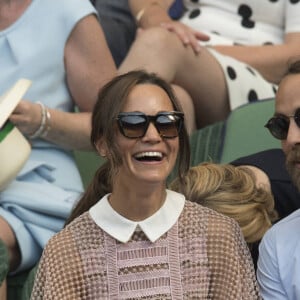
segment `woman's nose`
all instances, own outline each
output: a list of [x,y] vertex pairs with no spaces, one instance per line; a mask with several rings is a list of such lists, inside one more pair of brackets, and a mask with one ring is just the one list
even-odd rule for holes
[[150,122],[150,123],[144,136],[143,139],[145,138],[146,139],[156,140],[160,140],[162,139],[160,134],[159,132],[153,123],[154,122]]

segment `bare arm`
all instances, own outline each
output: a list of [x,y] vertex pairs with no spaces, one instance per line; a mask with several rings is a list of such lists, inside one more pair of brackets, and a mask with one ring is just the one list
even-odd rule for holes
[[158,1],[150,0],[129,0],[129,5],[133,16],[139,19],[137,24],[143,28],[147,28],[155,26],[159,26],[162,23],[172,21],[168,14],[168,10],[172,4],[173,0],[156,0]]
[[252,66],[256,69],[269,81],[278,84],[282,77],[286,73],[288,66],[289,60],[295,57],[300,55],[300,33],[288,33],[285,38],[283,45],[250,46],[213,46],[213,48],[222,53],[226,55],[231,56]]
[[[65,65],[67,77],[67,83],[72,98],[81,112],[77,113],[62,112],[58,110],[50,109],[51,119],[50,118],[51,129],[45,139],[69,149],[92,149],[89,139],[91,126],[90,123],[91,111],[96,101],[99,89],[110,79],[116,74],[116,68],[105,40],[104,35],[98,21],[94,15],[89,15],[78,22],[71,34],[67,42],[65,49]],[[41,122],[41,107],[37,104],[22,100],[11,117],[11,121],[17,125],[23,133],[28,134],[35,132]]]

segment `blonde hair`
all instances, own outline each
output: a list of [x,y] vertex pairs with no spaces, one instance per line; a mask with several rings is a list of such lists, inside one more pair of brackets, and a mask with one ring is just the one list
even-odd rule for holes
[[188,200],[198,203],[230,217],[236,220],[240,226],[246,241],[249,244],[259,241],[267,230],[277,218],[277,213],[274,208],[274,198],[270,191],[262,186],[257,187],[255,176],[252,170],[244,166],[235,166],[228,164],[218,164],[206,162],[194,167],[190,168],[182,182],[176,179],[170,184],[170,188],[185,195]]

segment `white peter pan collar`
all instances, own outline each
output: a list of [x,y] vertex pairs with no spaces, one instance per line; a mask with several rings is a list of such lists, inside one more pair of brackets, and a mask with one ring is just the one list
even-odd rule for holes
[[152,243],[154,242],[170,229],[176,222],[180,215],[183,209],[185,201],[184,195],[178,193],[170,190],[166,190],[167,192],[166,200],[161,208],[151,216],[144,220],[137,222],[129,220],[122,216],[113,209],[108,201],[109,194],[105,195],[103,198],[90,208],[89,212],[91,217],[98,226],[114,238],[123,243],[129,241],[133,233],[138,229],[142,230]]

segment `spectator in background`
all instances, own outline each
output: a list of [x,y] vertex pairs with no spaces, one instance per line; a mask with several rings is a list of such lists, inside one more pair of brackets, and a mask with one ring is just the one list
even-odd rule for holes
[[279,220],[287,216],[291,213],[300,208],[300,194],[296,187],[293,183],[290,176],[287,171],[285,164],[285,155],[282,149],[269,149],[259,152],[243,157],[237,159],[230,163],[236,166],[243,165],[254,168],[257,172],[261,172],[261,176],[265,177],[269,183],[272,193],[274,197],[275,204],[275,208],[278,213]]
[[274,208],[274,200],[270,190],[268,179],[255,172],[251,167],[243,166],[236,167],[228,164],[203,163],[189,169],[183,179],[176,178],[170,185],[170,189],[183,194],[189,200],[200,204],[232,218],[240,225],[245,239],[249,247],[255,267],[256,267],[258,255],[258,245],[265,232],[269,229],[277,218],[277,213]]
[[[300,222],[300,211],[299,209],[294,212],[274,225],[266,233],[263,238],[259,248],[259,255],[257,276],[259,281],[261,292],[264,300],[289,300],[300,299],[300,238],[299,234]],[[300,171],[299,167],[300,149],[300,71],[300,60],[299,60],[290,65],[289,71],[280,83],[276,97],[275,104],[275,115],[267,122],[266,126],[274,137],[281,140],[283,152],[285,153],[287,169],[295,186],[300,190]]]
[[[136,21],[131,12],[129,7],[128,0],[90,0],[95,7],[99,15],[100,22],[102,26],[107,42],[113,56],[115,62],[118,67],[125,57],[131,45],[134,40],[137,28]],[[169,10],[169,14],[172,19],[178,19],[182,15],[183,11],[183,6],[181,1],[175,0],[171,6]]]
[[[31,142],[32,152],[26,164],[17,177],[0,195],[0,239],[7,249],[9,256],[9,271],[16,273],[32,267],[39,259],[45,244],[52,235],[61,229],[73,206],[84,191],[71,149],[91,149],[89,137],[91,112],[97,99],[98,90],[116,74],[116,68],[97,19],[95,9],[88,1],[74,0],[39,0],[5,1],[1,0],[0,5],[1,16],[0,25],[0,96],[20,78],[26,78],[32,81],[31,87],[11,115],[10,120]],[[0,288],[0,299],[6,299],[6,284],[4,279]],[[80,112],[73,112],[76,105]]]
[[139,27],[143,29],[138,35],[119,71],[123,72],[135,68],[144,68],[159,74],[168,81],[183,87],[192,97],[195,108],[197,124],[199,128],[217,121],[224,120],[233,109],[244,103],[270,97],[274,97],[278,83],[287,70],[289,58],[300,53],[299,45],[300,41],[300,2],[287,0],[273,1],[247,0],[240,4],[233,0],[219,1],[184,1],[186,11],[179,21],[171,20],[167,12],[173,1],[156,0],[130,0],[131,10],[137,21]]

